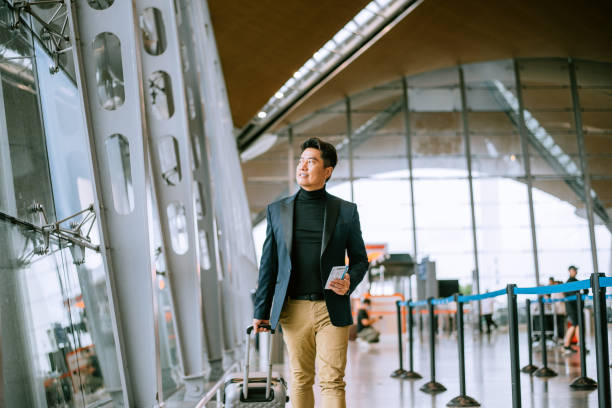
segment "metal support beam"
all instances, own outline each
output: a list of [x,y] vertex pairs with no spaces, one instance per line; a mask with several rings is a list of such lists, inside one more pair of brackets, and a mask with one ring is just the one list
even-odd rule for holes
[[295,153],[293,145],[294,139],[293,128],[290,124],[288,127],[288,194],[291,195],[295,193],[295,189],[296,181],[295,175],[296,167],[294,163],[295,157]]
[[[116,299],[117,309],[111,304],[111,319],[118,321],[118,356],[123,365],[121,386],[128,391],[123,406],[158,406],[163,399],[161,381],[155,290],[156,274],[150,249],[151,198],[147,130],[144,114],[144,97],[140,52],[138,20],[132,2],[118,1],[105,10],[96,10],[85,0],[76,1],[66,0],[69,17],[71,38],[77,46],[73,47],[77,85],[91,153],[95,198],[94,207],[98,215],[101,230],[102,256],[109,275],[112,297]],[[118,48],[112,43],[118,40]]]
[[200,85],[203,67],[199,66],[196,51],[200,45],[195,34],[203,27],[195,27],[191,17],[191,6],[185,2],[177,3],[176,16],[177,29],[182,49],[182,64],[187,102],[189,111],[188,122],[191,146],[194,159],[193,177],[196,183],[194,189],[197,214],[197,237],[199,256],[200,283],[198,289],[201,294],[201,316],[203,320],[205,348],[210,370],[210,379],[216,379],[223,373],[223,328],[222,324],[220,279],[222,278],[221,266],[219,258],[215,222],[215,210],[212,197],[212,187],[209,158],[209,145],[206,137],[205,126],[204,103]]
[[[416,221],[414,194],[414,186],[412,152],[412,141],[409,98],[408,91],[408,79],[402,76],[403,104],[404,120],[405,128],[406,148],[407,160],[409,175],[410,194],[411,206],[412,233],[413,235],[413,261],[416,263],[418,259],[417,244]],[[413,296],[411,292],[409,296]]]
[[348,143],[349,174],[350,186],[350,201],[354,203],[354,171],[353,154],[354,156],[353,148],[352,119],[351,108],[351,104],[350,97],[345,97],[346,121],[346,131]]
[[198,258],[196,214],[194,199],[194,177],[191,169],[195,167],[191,143],[188,119],[189,111],[185,83],[181,61],[176,12],[172,1],[134,0],[137,14],[140,18],[142,32],[151,44],[141,49],[143,76],[146,86],[146,110],[151,148],[149,152],[153,168],[156,198],[162,231],[164,250],[173,302],[184,377],[187,381],[186,400],[199,400],[204,393],[204,344],[202,310],[202,295],[200,291],[200,262]]
[[573,106],[576,135],[577,137],[578,147],[584,191],[585,204],[588,223],[593,269],[593,273],[598,273],[598,265],[596,241],[594,226],[593,201],[591,186],[591,178],[589,170],[588,161],[584,138],[582,119],[582,112],[580,104],[576,74],[576,67],[573,58],[568,58],[570,84]]
[[[478,252],[476,226],[474,197],[472,171],[471,142],[468,119],[468,108],[464,74],[461,65],[458,69],[459,75],[461,102],[462,126],[464,141],[466,161],[468,176],[468,182],[470,198],[470,209],[474,262],[474,268],[476,279],[477,293],[480,293],[480,282]],[[481,302],[478,301],[478,326],[481,332],[482,331],[481,312]]]
[[520,77],[520,68],[517,60],[513,59],[513,65],[515,76],[516,95],[518,102],[519,133],[520,137],[521,149],[526,180],[529,211],[531,236],[535,278],[536,285],[540,286],[538,251],[535,223],[535,219],[533,199],[533,180],[531,172],[529,149],[527,130],[525,125],[524,110],[522,94],[522,85]]
[[187,6],[190,13],[184,13],[184,18],[189,18],[199,45],[195,49],[195,56],[201,77],[198,83],[202,97],[204,111],[207,119],[205,125],[209,164],[212,196],[214,200],[217,232],[213,238],[217,240],[219,255],[218,262],[223,273],[219,273],[221,292],[223,341],[230,360],[234,351],[241,352],[244,340],[243,329],[252,321],[252,302],[250,297],[243,295],[256,287],[257,268],[248,203],[243,181],[238,152],[233,135],[233,128],[225,84],[215,40],[214,31],[206,2],[189,2]]

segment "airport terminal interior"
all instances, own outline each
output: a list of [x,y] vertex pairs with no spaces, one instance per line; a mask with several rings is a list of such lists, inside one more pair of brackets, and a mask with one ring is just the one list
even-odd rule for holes
[[[319,2],[300,0],[0,0],[0,407],[111,407],[230,408],[231,375],[244,371],[247,347],[251,371],[272,370],[291,386],[292,372],[280,325],[275,334],[245,335],[252,321],[269,204],[299,192],[295,169],[305,140],[317,137],[334,145],[339,159],[325,191],[357,205],[369,266],[363,281],[349,294],[352,314],[345,381],[347,407],[610,407],[612,301],[612,6],[610,2],[531,1],[339,0]],[[357,315],[368,299],[376,338],[357,333]],[[317,378],[314,386],[315,406],[325,407]],[[297,407],[291,397],[280,405],[251,405]]]

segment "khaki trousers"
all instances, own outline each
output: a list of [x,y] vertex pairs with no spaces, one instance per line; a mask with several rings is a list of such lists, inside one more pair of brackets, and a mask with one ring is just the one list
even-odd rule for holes
[[288,299],[282,311],[280,318],[284,338],[290,359],[291,373],[290,392],[292,407],[297,408],[314,408],[314,402],[313,388],[315,373],[315,360],[321,391],[322,408],[346,408],[344,375],[346,366],[349,331],[350,326],[340,327],[333,326],[330,320],[325,301],[294,300]]

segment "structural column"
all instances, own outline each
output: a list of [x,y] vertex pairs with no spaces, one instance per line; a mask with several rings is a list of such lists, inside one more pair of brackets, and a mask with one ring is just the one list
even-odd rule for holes
[[416,222],[415,210],[414,191],[413,163],[412,158],[412,139],[410,115],[410,110],[408,88],[408,81],[406,77],[402,77],[403,102],[404,100],[403,107],[405,128],[406,148],[407,160],[409,175],[410,194],[411,206],[412,234],[413,232],[413,260],[416,264],[418,258],[417,245]]
[[[474,263],[477,291],[478,295],[480,292],[480,286],[479,265],[477,240],[476,225],[474,201],[471,153],[471,145],[468,120],[468,108],[464,73],[462,67],[458,67],[459,75],[461,102],[462,124],[463,133],[467,168],[470,199],[470,210],[472,233]],[[478,326],[481,332],[482,330],[481,307],[481,302],[479,299],[478,304]]]
[[593,273],[598,273],[598,265],[596,241],[594,226],[593,201],[591,186],[591,178],[589,170],[588,161],[584,138],[582,119],[582,114],[577,85],[575,61],[571,57],[568,61],[569,68],[570,84],[573,106],[575,127],[578,145],[582,177],[585,191],[584,190],[585,203],[589,232],[593,269]]
[[213,201],[209,157],[209,146],[206,139],[204,106],[203,97],[200,89],[201,71],[196,54],[198,44],[194,35],[195,29],[189,16],[190,12],[189,5],[181,1],[177,6],[176,23],[183,52],[181,55],[185,89],[189,113],[188,117],[190,142],[193,159],[194,196],[196,204],[197,224],[197,246],[199,253],[200,290],[202,301],[200,307],[203,319],[205,347],[211,371],[209,376],[215,380],[223,374],[223,332],[221,308],[221,294],[220,281],[222,277],[216,234],[215,211]]
[[288,170],[287,168],[288,174],[288,196],[293,195],[295,191],[296,178],[295,174],[296,166],[294,162],[295,158],[295,153],[293,143],[294,142],[293,127],[290,125],[288,128]]
[[151,193],[146,119],[143,111],[144,96],[139,37],[138,18],[132,2],[116,1],[109,7],[96,9],[85,0],[74,2],[67,0],[77,84],[93,164],[94,206],[100,225],[101,252],[112,289],[111,317],[118,326],[119,360],[123,363],[122,383],[127,392],[126,406],[154,406],[163,401],[159,355],[159,342],[157,326],[157,306],[155,292],[156,274],[150,249]]
[[351,104],[350,97],[347,96],[345,99],[346,119],[346,130],[348,142],[349,175],[350,187],[350,201],[354,203],[354,174],[353,151],[353,140],[352,121]]
[[534,268],[536,285],[540,285],[538,252],[533,199],[533,181],[531,172],[528,139],[526,131],[522,93],[522,85],[520,77],[520,68],[516,58],[513,62],[515,77],[516,96],[518,103],[519,132],[523,162],[526,180],[529,211],[533,258],[534,262]]
[[181,61],[176,12],[173,1],[134,0],[141,27],[143,41],[139,43],[141,47],[146,112],[151,148],[149,152],[153,170],[156,202],[161,225],[163,246],[175,315],[175,321],[184,377],[187,387],[186,398],[197,400],[204,392],[204,344],[202,310],[202,296],[200,290],[200,274],[195,203],[195,180],[192,170],[197,162],[192,152],[188,119],[190,111]]

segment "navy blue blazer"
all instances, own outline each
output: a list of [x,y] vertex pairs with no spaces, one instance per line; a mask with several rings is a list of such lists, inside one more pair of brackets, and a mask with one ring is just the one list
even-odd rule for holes
[[[324,290],[325,300],[332,324],[336,326],[345,326],[353,324],[349,296],[364,277],[369,265],[360,227],[359,217],[356,205],[326,193],[326,199],[322,243],[320,258],[321,282],[325,284],[333,266],[345,265],[345,253],[348,253],[349,263],[350,285],[349,292],[342,297],[329,290]],[[258,285],[255,297],[254,315],[256,319],[270,320],[271,327],[276,328],[286,297],[291,271],[291,257],[295,195],[271,203],[267,208],[267,224],[266,237],[263,247],[259,273]]]

